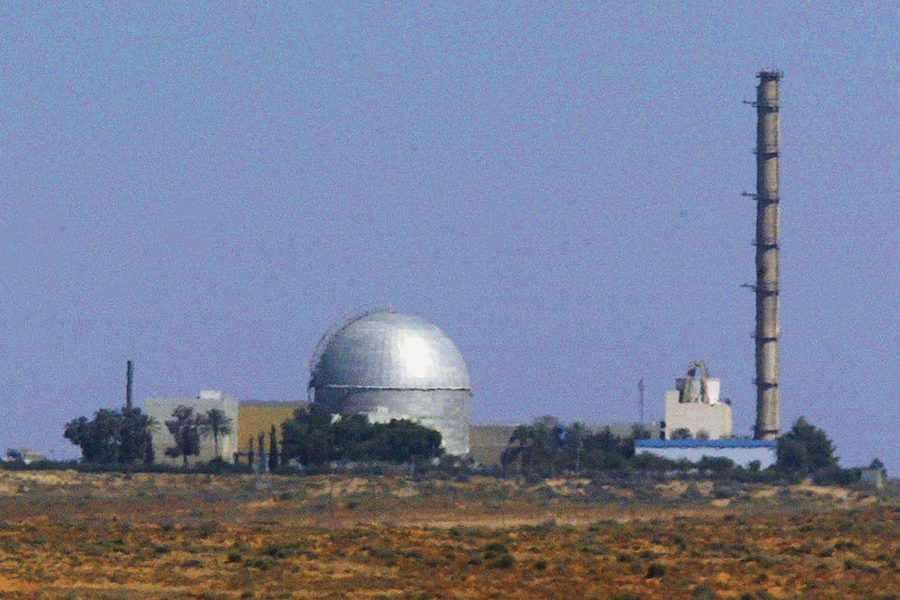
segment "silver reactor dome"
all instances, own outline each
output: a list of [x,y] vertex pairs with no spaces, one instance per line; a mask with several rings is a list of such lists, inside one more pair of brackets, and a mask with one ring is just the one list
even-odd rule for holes
[[314,401],[323,403],[336,413],[364,413],[373,422],[385,422],[391,419],[410,419],[441,432],[444,451],[457,455],[468,454],[468,433],[470,418],[471,387],[466,365],[457,347],[442,330],[421,318],[388,310],[375,310],[352,317],[322,338],[310,364],[310,388],[315,390]]

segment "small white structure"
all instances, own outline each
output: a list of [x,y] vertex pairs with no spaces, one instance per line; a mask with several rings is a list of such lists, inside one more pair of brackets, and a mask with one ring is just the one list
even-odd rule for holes
[[735,439],[701,440],[684,439],[686,440],[635,440],[635,454],[651,454],[674,461],[685,459],[693,463],[700,462],[704,457],[713,458],[727,458],[743,468],[749,468],[752,462],[758,462],[760,471],[774,464],[777,459],[777,441],[761,440],[741,440]]
[[701,361],[691,361],[686,377],[676,379],[676,389],[665,393],[665,439],[674,439],[675,432],[686,432],[692,438],[715,440],[732,436],[732,418],[730,402],[726,400],[720,401],[720,393],[721,383],[719,379],[709,377],[705,364]]
[[[237,434],[239,400],[216,390],[202,390],[197,398],[174,398],[156,397],[143,400],[143,412],[155,420],[156,426],[152,432],[154,453],[156,462],[173,465],[182,465],[182,458],[173,458],[165,455],[165,449],[175,446],[174,439],[166,426],[165,422],[172,419],[174,410],[181,405],[193,409],[194,414],[201,415],[212,409],[220,409],[231,421],[231,434],[219,436],[219,450],[221,458],[229,462],[233,461],[233,454],[238,451]],[[200,455],[189,457],[189,462],[205,462],[215,458],[215,445],[212,436],[200,437]]]

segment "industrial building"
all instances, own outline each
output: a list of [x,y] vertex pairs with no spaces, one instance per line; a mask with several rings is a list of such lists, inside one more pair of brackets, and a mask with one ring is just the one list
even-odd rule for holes
[[504,451],[507,447],[515,429],[520,425],[514,424],[472,424],[469,430],[469,457],[474,460],[477,464],[489,466],[499,465]]
[[[365,414],[371,422],[387,422],[393,419],[410,419],[441,433],[443,449],[450,455],[465,455],[469,453],[469,439],[471,388],[467,367],[457,347],[442,330],[421,318],[400,313],[388,308],[362,312],[347,318],[323,334],[310,362],[310,377],[308,387],[314,401],[324,405],[335,414]],[[144,401],[144,411],[161,425],[153,434],[158,461],[174,464],[178,461],[164,455],[164,449],[174,445],[173,438],[164,425],[177,406],[187,406],[200,414],[217,407],[233,420],[232,431],[219,439],[221,458],[231,461],[247,455],[252,448],[259,452],[258,435],[268,436],[273,425],[280,436],[282,423],[292,417],[295,410],[306,406],[308,402],[258,401],[239,401],[218,391],[204,390],[197,398],[150,398]],[[206,461],[216,457],[212,440],[203,438],[199,461]]]
[[460,352],[450,338],[436,326],[421,318],[397,312],[389,308],[367,311],[351,316],[335,326],[322,337],[311,359],[309,387],[315,402],[323,404],[336,414],[366,414],[371,422],[386,422],[392,419],[410,419],[441,433],[443,449],[450,455],[466,455],[469,451],[469,437],[471,390],[468,370]]
[[[636,442],[636,451],[650,453],[677,460],[683,458],[694,461],[704,457],[727,457],[743,467],[757,459],[763,468],[775,462],[776,442],[780,432],[779,353],[779,307],[780,137],[780,108],[779,85],[782,74],[776,70],[762,70],[757,75],[759,80],[755,101],[745,101],[757,110],[756,145],[756,193],[744,193],[757,203],[755,246],[756,284],[747,286],[754,291],[756,303],[755,351],[756,421],[754,428],[754,440],[728,440],[732,427],[730,405],[719,401],[719,380],[708,377],[703,363],[692,363],[687,377],[676,380],[676,390],[668,392],[665,399],[665,439]],[[676,431],[687,432],[687,437],[704,439],[671,439]]]
[[730,437],[732,433],[732,414],[729,400],[720,400],[721,381],[717,378],[709,377],[705,363],[701,361],[691,361],[686,377],[676,379],[676,389],[665,393],[665,407],[664,436],[669,440],[684,437],[713,440]]
[[[202,415],[215,408],[220,409],[230,420],[230,432],[219,436],[219,455],[224,461],[231,462],[240,457],[246,457],[253,443],[255,452],[259,452],[258,439],[260,434],[265,434],[267,444],[270,431],[274,424],[278,436],[281,436],[281,424],[294,416],[294,411],[307,405],[304,401],[259,400],[239,400],[218,390],[203,390],[195,397],[167,398],[147,398],[144,403],[143,411],[158,424],[153,430],[153,448],[156,454],[156,461],[164,464],[175,465],[181,464],[181,459],[164,455],[167,448],[174,447],[175,442],[165,423],[172,419],[172,414],[180,405],[193,409],[195,415]],[[191,461],[206,462],[216,457],[214,440],[210,436],[200,437],[200,455],[191,457]]]
[[[408,418],[441,433],[443,448],[450,455],[469,455],[482,464],[496,463],[516,425],[486,425],[470,427],[471,385],[465,361],[452,340],[438,328],[424,319],[384,308],[354,314],[324,333],[310,360],[307,392],[314,402],[320,403],[336,414],[365,414],[372,423]],[[755,361],[757,395],[754,443],[731,439],[733,423],[730,402],[720,398],[721,381],[708,375],[705,363],[692,361],[688,373],[665,395],[665,419],[654,435],[662,439],[638,441],[639,450],[669,457],[697,459],[703,456],[727,456],[740,465],[758,460],[764,467],[774,460],[774,441],[780,433],[780,409],[778,355],[779,329],[779,94],[780,71],[759,71],[756,101],[750,103],[757,109],[757,192],[749,194],[757,203],[755,248],[756,282],[752,287],[756,298]],[[268,434],[274,424],[277,430],[304,402],[239,402],[218,392],[202,392],[198,398],[150,398],[144,404],[146,414],[163,424],[177,405],[190,406],[200,413],[218,407],[235,421],[234,431],[221,441],[221,455],[227,459],[247,453],[260,434]],[[161,450],[173,443],[164,426],[153,434],[159,460],[167,460]],[[205,439],[199,460],[208,460],[214,456],[211,440]],[[129,361],[128,406],[131,387]]]

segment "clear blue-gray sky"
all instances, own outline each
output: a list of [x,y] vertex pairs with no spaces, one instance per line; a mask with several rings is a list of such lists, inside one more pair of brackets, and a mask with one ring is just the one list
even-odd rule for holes
[[0,444],[74,457],[76,449],[61,437],[66,420],[123,403],[126,358],[136,360],[135,396],[194,395],[202,388],[218,388],[242,398],[305,398],[308,359],[324,329],[361,305],[386,302],[436,323],[454,339],[469,363],[474,389],[474,420],[516,422],[549,413],[568,420],[628,422],[638,418],[637,381],[645,378],[648,420],[662,418],[662,396],[691,359],[704,359],[733,402],[738,433],[749,433],[754,420],[753,295],[739,285],[753,281],[754,204],[739,193],[755,186],[755,111],[740,101],[754,98],[757,70],[774,66],[782,70],[782,423],[787,428],[800,414],[829,431],[846,466],[881,457],[895,474],[898,469],[898,304],[900,8],[840,2],[568,2],[335,2],[321,2],[6,2],[0,10],[0,333]]

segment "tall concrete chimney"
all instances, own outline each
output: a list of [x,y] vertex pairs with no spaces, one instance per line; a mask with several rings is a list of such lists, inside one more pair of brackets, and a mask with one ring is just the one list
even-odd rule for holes
[[779,81],[782,75],[779,71],[765,70],[758,73],[759,82],[755,104],[757,111],[757,185],[755,197],[757,202],[755,257],[757,277],[755,286],[756,306],[755,349],[757,400],[757,415],[754,437],[761,440],[773,440],[780,434],[780,412],[778,343],[779,339],[779,222],[780,218],[779,173]]
[[131,409],[132,407],[132,395],[133,373],[133,362],[130,360],[127,361],[126,378],[126,408]]

